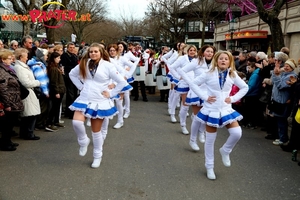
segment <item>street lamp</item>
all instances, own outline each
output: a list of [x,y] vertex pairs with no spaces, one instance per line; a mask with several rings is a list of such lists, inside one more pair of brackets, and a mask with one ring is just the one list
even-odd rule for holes
[[163,34],[160,34],[160,46],[162,46],[164,37],[163,38]]
[[230,45],[229,47],[232,51],[234,47],[235,47],[233,37],[235,30],[235,23],[236,23],[235,19],[231,19],[229,22],[229,26],[230,38]]
[[163,39],[163,34],[160,34],[160,40],[162,43]]
[[170,41],[170,38],[166,38],[168,39],[165,41],[167,41],[167,45],[169,45]]

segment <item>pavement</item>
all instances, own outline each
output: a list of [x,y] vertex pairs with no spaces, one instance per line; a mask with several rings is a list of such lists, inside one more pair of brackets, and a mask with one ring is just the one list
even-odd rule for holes
[[[204,162],[203,144],[198,143],[201,148],[199,152],[194,152],[189,145],[189,136],[182,134],[179,123],[171,124],[167,109],[167,103],[158,101],[160,96],[154,95],[148,95],[149,102],[137,101],[131,101],[131,113],[129,118],[124,120],[124,126],[119,129],[113,129],[117,118],[110,120],[108,136],[105,141],[102,162],[100,168],[94,170],[90,166],[93,160],[91,143],[85,157],[79,157],[78,152],[79,147],[70,119],[64,119],[66,127],[56,132],[35,131],[42,138],[37,141],[25,141],[16,137],[12,140],[21,144],[15,152],[6,152],[0,151],[0,200],[124,200],[138,199],[155,200],[249,200],[287,199],[286,200],[300,199],[300,166],[295,162],[291,161],[291,153],[283,152],[280,147],[272,145],[272,141],[264,139],[265,133],[257,129],[253,130],[243,129],[243,136],[231,154],[231,168],[223,166],[218,150],[227,139],[228,133],[225,128],[219,129],[215,147],[215,171],[217,179],[213,181],[206,178],[206,173]],[[187,118],[187,126],[190,131],[191,118]],[[91,138],[89,127],[87,127],[89,137]]]

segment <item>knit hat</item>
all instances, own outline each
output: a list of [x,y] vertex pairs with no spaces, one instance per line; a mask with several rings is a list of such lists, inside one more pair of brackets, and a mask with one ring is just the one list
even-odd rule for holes
[[46,62],[44,58],[44,56],[48,54],[48,50],[40,48],[39,47],[36,51],[36,59],[39,61],[43,62],[45,65]]
[[289,59],[284,63],[287,64],[292,68],[295,69],[296,67],[294,60],[290,59]]
[[47,56],[48,54],[48,50],[46,49],[39,48],[37,49],[41,50],[41,51],[45,57],[46,54]]

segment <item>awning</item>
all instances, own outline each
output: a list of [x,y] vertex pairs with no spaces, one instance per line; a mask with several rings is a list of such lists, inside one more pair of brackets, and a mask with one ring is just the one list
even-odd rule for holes
[[234,39],[234,40],[239,39],[260,38],[267,38],[268,34],[268,31],[260,31],[244,30],[246,31],[233,32],[232,35],[232,39],[231,37],[231,33],[225,34],[225,40],[229,40]]

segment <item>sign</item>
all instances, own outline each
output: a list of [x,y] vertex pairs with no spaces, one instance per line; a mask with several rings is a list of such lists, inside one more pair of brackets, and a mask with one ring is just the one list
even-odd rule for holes
[[[40,10],[35,9],[29,11],[29,15],[22,15],[16,14],[2,15],[1,17],[2,21],[30,21],[34,23],[43,23],[44,26],[48,28],[59,28],[63,26],[66,20],[67,21],[91,21],[91,16],[89,13],[85,14],[78,15],[76,11],[72,10],[66,10],[54,9],[46,11],[43,11],[43,7],[44,7],[51,4],[56,5],[58,5],[64,8],[66,8],[64,5],[58,2],[49,2],[47,3],[42,5]],[[56,20],[60,22],[58,24],[54,26],[47,25],[44,23],[52,19]]]

